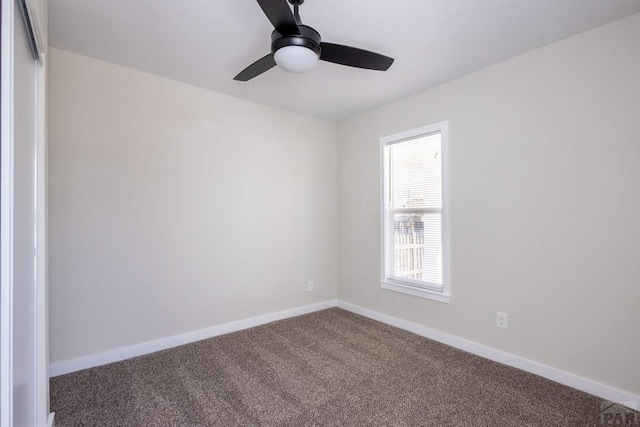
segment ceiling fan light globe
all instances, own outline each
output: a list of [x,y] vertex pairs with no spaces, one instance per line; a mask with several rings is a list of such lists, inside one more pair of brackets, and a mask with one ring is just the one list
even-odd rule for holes
[[301,73],[309,71],[315,67],[319,59],[319,55],[315,52],[307,47],[294,45],[295,46],[285,46],[277,50],[274,54],[274,60],[279,67],[289,72],[296,73]]

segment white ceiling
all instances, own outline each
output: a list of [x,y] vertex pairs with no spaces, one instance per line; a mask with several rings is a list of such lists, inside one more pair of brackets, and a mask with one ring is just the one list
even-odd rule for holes
[[388,102],[425,89],[555,41],[640,11],[640,0],[307,0],[300,8],[303,21],[320,32],[324,41],[350,45],[395,57],[395,62],[388,72],[369,71],[323,62],[307,74],[290,74],[277,67],[248,82],[234,82],[233,77],[252,62],[270,52],[271,25],[255,0],[49,0],[49,28],[50,46],[89,56],[253,101],[320,118],[338,121]]

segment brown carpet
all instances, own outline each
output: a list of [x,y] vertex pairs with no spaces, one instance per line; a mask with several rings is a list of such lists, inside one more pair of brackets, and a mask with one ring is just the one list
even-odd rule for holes
[[598,398],[510,367],[504,366],[395,328],[335,308],[210,339],[149,355],[53,378],[51,382],[51,410],[56,412],[57,426],[432,426],[601,426],[601,411],[610,404]]

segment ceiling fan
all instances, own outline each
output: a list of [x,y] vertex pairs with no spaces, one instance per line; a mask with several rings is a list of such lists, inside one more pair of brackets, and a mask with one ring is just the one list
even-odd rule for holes
[[[256,77],[277,65],[289,72],[305,72],[311,70],[316,64],[320,60],[348,66],[372,70],[386,71],[392,64],[394,59],[380,54],[344,45],[323,42],[319,33],[314,29],[302,23],[298,8],[305,0],[256,0],[275,29],[271,35],[271,53],[256,61],[233,78],[238,81],[247,81]],[[293,5],[294,9],[293,14],[286,1]]]

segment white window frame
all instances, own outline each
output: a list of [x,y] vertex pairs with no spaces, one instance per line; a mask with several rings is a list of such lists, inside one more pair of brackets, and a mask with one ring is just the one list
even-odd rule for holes
[[[381,288],[449,304],[451,297],[450,268],[449,219],[449,121],[444,121],[398,133],[380,138],[380,227],[381,249]],[[390,215],[388,201],[389,170],[385,152],[386,147],[398,143],[404,142],[435,133],[441,133],[442,173],[442,215],[441,219],[442,235],[442,288],[428,287],[421,283],[407,279],[389,277],[387,269],[388,264],[387,255],[387,246],[386,232]]]

